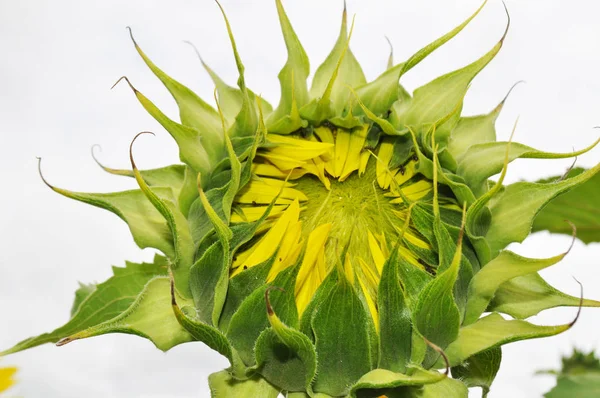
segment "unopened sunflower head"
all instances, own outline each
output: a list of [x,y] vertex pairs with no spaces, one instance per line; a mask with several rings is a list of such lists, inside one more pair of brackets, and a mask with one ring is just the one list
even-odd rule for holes
[[[77,193],[49,186],[61,194],[112,211],[127,223],[138,246],[161,250],[152,264],[128,263],[104,283],[79,288],[70,322],[55,331],[17,344],[9,353],[49,342],[65,342],[111,332],[133,333],[149,339],[162,351],[184,342],[200,340],[229,359],[232,367],[209,377],[210,387],[214,397],[249,396],[274,397],[282,391],[294,397],[380,396],[386,394],[466,397],[468,387],[481,386],[487,391],[499,367],[502,343],[559,334],[573,325],[537,326],[522,319],[556,306],[600,306],[597,301],[581,300],[553,289],[537,272],[560,261],[566,253],[542,259],[528,259],[504,249],[511,242],[522,242],[533,229],[572,233],[562,216],[569,202],[598,200],[598,166],[588,170],[573,169],[566,177],[536,183],[522,182],[503,186],[507,164],[518,158],[571,158],[592,148],[565,154],[548,153],[517,143],[497,142],[494,124],[504,101],[486,115],[461,116],[462,103],[472,79],[499,53],[504,37],[483,57],[463,68],[440,77],[409,94],[399,83],[401,77],[436,49],[457,35],[479,12],[402,63],[393,64],[375,80],[368,83],[351,49],[345,10],[339,37],[326,61],[318,67],[308,88],[309,60],[279,1],[275,1],[289,58],[280,73],[281,99],[276,109],[246,87],[243,68],[229,24],[225,18],[239,72],[238,88],[228,86],[205,64],[216,86],[217,110],[159,69],[133,41],[143,60],[172,94],[180,108],[180,123],[169,118],[127,80],[139,102],[176,140],[183,164],[139,171],[131,155],[132,171],[103,168],[110,173],[135,177],[140,189],[110,194]],[[585,228],[590,219],[583,209],[573,216]],[[598,235],[588,231],[579,236],[586,241],[598,240]],[[436,368],[452,367],[453,379]],[[488,179],[501,172],[497,183]],[[507,321],[500,313],[516,318]]]

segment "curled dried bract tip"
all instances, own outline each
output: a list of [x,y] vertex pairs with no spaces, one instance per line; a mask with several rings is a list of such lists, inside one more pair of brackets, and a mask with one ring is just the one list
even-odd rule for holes
[[125,80],[131,89],[135,92],[137,92],[137,91],[133,85],[131,83],[127,77],[128,76],[121,76],[113,85],[112,87],[111,85],[111,90],[119,83],[123,80]]
[[[573,163],[569,166],[565,172],[557,181],[558,182],[565,180],[568,176],[569,174],[574,168],[578,159],[578,157],[577,155],[574,159]],[[573,152],[575,152],[575,150],[573,147]]]
[[426,344],[441,355],[445,363],[446,367],[444,374],[446,376],[450,375],[449,374],[450,368],[450,363],[448,358],[443,349],[434,343],[428,340],[426,337],[422,336]]
[[506,37],[510,27],[511,21],[510,14],[507,7],[506,3],[504,1],[502,2],[507,16],[507,23],[504,34],[500,40],[501,44],[505,39]]
[[572,230],[572,240],[570,245],[568,249],[565,254],[565,255],[569,253],[571,250],[575,242],[577,234],[577,228],[575,224],[569,220],[563,220],[566,222],[571,226]]
[[573,321],[568,324],[569,328],[570,328],[575,325],[575,324],[578,320],[580,316],[583,305],[584,297],[583,284],[574,277],[572,278],[579,284],[580,288],[580,299],[578,309],[576,316],[573,320]]
[[286,291],[282,288],[274,286],[269,286],[265,291],[265,299],[267,310],[268,315],[271,316],[275,313],[274,312],[270,302],[269,295],[272,289],[273,290],[278,290],[283,292]]
[[171,297],[171,303],[173,307],[178,307],[178,305],[176,299],[175,293],[174,278],[171,270],[169,266],[170,289]]
[[38,172],[40,176],[40,177],[46,186],[47,185],[49,188],[54,189],[54,187],[50,184],[48,182],[43,175],[42,171],[41,170],[41,164],[42,158],[40,157],[36,157],[36,158],[38,161]]
[[154,136],[156,135],[152,132],[147,131],[143,131],[143,132],[138,133],[133,139],[130,144],[129,152],[130,158],[131,163],[134,170],[137,169],[133,158],[132,151],[133,145],[136,140],[140,135],[145,134],[150,134]]

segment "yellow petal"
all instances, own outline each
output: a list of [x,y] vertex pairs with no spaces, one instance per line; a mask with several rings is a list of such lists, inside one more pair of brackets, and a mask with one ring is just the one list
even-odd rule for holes
[[300,167],[305,164],[305,161],[296,159],[285,155],[277,154],[270,152],[260,152],[256,155],[263,158],[268,160],[281,170],[289,170]]
[[393,178],[394,171],[390,170],[388,166],[393,154],[393,143],[386,140],[381,142],[379,150],[377,156],[376,173],[377,177],[377,181],[380,187],[384,189],[388,188],[392,178]]
[[[253,222],[261,218],[264,213],[268,208],[268,206],[250,206],[238,207],[238,210],[243,214],[232,213],[231,218],[231,223]],[[276,205],[272,207],[272,208],[267,218],[272,218],[277,216],[281,214],[287,207],[287,205]]]
[[12,376],[16,373],[17,369],[17,368],[13,367],[10,367],[6,368],[0,368],[0,392],[6,391],[9,388],[14,384],[14,380]]
[[270,270],[267,278],[267,282],[273,281],[276,277],[278,273],[282,271],[295,262],[300,251],[301,247],[300,239],[302,230],[301,231],[302,222],[293,222],[288,225],[288,227],[282,239],[281,244],[274,262]]
[[379,331],[379,320],[378,311],[376,305],[376,297],[373,297],[369,292],[361,278],[358,278],[359,282],[367,303],[370,312],[374,322],[377,334]]
[[340,175],[339,181],[344,181],[354,171],[359,169],[361,160],[361,154],[367,134],[367,125],[360,130],[354,131],[351,133],[349,147],[346,160]]
[[279,245],[290,223],[298,221],[300,209],[298,201],[294,200],[288,208],[280,217],[277,221],[259,241],[246,251],[237,255],[231,267],[236,270],[231,274],[231,278],[246,269],[261,263],[267,260],[272,256]]
[[347,131],[343,130],[338,130],[335,140],[334,169],[334,177],[340,177],[349,154],[351,137],[351,133]]
[[301,314],[309,303],[312,296],[326,275],[324,252],[325,245],[332,225],[331,223],[321,225],[313,230],[309,235],[306,247],[306,251],[297,277],[295,289],[296,302],[299,314]]
[[373,234],[368,230],[368,240],[369,246],[373,260],[380,275],[381,275],[385,261],[386,259],[375,238]]
[[370,158],[370,151],[364,151],[361,153],[360,160],[359,175],[363,175],[365,173],[369,158]]

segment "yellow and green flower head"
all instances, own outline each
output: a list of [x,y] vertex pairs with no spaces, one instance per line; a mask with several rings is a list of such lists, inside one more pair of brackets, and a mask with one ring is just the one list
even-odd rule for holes
[[505,249],[508,244],[522,241],[534,230],[572,233],[566,217],[582,228],[578,237],[587,242],[599,240],[598,229],[586,228],[592,221],[584,206],[573,214],[568,203],[598,200],[600,164],[590,170],[572,169],[567,175],[538,182],[503,183],[508,164],[518,158],[572,158],[596,146],[570,153],[549,153],[516,143],[496,141],[495,122],[505,101],[485,115],[462,116],[463,100],[472,80],[500,51],[504,37],[487,53],[469,65],[430,81],[410,94],[401,86],[402,76],[462,30],[479,12],[399,65],[390,60],[387,70],[369,83],[349,46],[351,32],[344,9],[339,39],[308,85],[309,60],[279,0],[275,1],[288,56],[279,76],[282,97],[276,108],[248,88],[229,22],[225,18],[239,74],[236,88],[228,85],[204,63],[215,85],[216,109],[157,67],[134,41],[141,58],[172,94],[180,109],[179,122],[166,115],[124,77],[139,102],[177,142],[182,163],[152,170],[138,170],[130,147],[132,170],[103,169],[111,173],[135,178],[140,189],[104,194],[72,192],[47,184],[59,194],[111,211],[127,223],[138,246],[160,250],[153,262],[114,267],[114,276],[99,285],[82,285],[77,292],[70,322],[52,332],[20,342],[6,354],[50,342],[60,345],[82,338],[115,332],[136,334],[152,341],[162,351],[190,341],[201,341],[227,358],[232,366],[208,378],[213,397],[275,397],[282,392],[289,397],[467,397],[467,388],[479,386],[487,393],[501,362],[501,345],[519,340],[557,335],[573,325],[538,326],[524,319],[556,306],[600,306],[598,302],[573,297],[553,289],[537,272],[560,261],[567,253],[540,259],[525,258]]

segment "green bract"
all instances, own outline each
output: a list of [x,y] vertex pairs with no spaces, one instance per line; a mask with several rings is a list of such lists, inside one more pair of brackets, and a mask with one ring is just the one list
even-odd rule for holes
[[[182,163],[154,170],[138,170],[130,147],[132,171],[103,168],[110,173],[136,179],[139,190],[102,194],[72,192],[46,184],[60,194],[111,211],[127,223],[138,246],[160,250],[151,264],[128,263],[103,284],[82,286],[77,292],[70,322],[52,332],[25,340],[1,354],[8,354],[50,342],[62,345],[78,339],[114,332],[135,334],[150,340],[162,351],[190,341],[201,341],[230,360],[231,367],[208,378],[213,397],[275,397],[282,392],[289,397],[467,397],[469,387],[482,387],[486,395],[500,366],[501,345],[514,341],[557,335],[573,325],[539,326],[524,319],[556,306],[600,306],[599,302],[569,296],[549,286],[537,272],[560,261],[567,253],[541,259],[525,258],[505,249],[510,243],[523,241],[533,229],[572,234],[567,218],[580,229],[579,237],[586,242],[600,241],[593,204],[600,199],[600,164],[588,170],[574,169],[564,176],[541,181],[502,185],[509,163],[518,158],[556,159],[574,157],[596,146],[568,153],[549,153],[513,142],[497,142],[494,125],[504,101],[486,115],[461,116],[462,102],[472,80],[499,53],[504,37],[487,53],[469,65],[431,81],[410,94],[399,83],[403,75],[460,32],[477,14],[398,65],[391,60],[387,71],[369,83],[351,50],[345,9],[339,38],[308,86],[309,60],[279,1],[276,5],[289,57],[279,75],[282,99],[275,109],[245,86],[244,70],[229,24],[225,18],[239,74],[238,87],[228,86],[204,63],[216,87],[217,110],[158,68],[134,41],[138,54],[174,97],[180,109],[180,123],[170,119],[124,77],[139,102],[177,142]],[[497,182],[489,179],[500,172]]]

